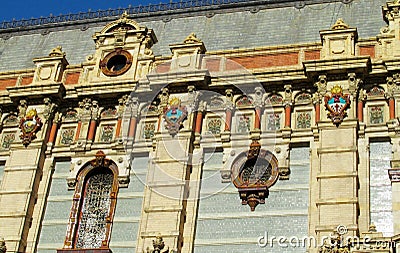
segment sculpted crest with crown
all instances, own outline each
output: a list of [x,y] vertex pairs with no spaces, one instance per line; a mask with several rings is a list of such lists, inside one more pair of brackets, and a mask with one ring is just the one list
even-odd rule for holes
[[326,95],[324,99],[326,109],[329,111],[328,116],[332,121],[334,124],[339,125],[347,114],[346,111],[350,104],[350,95],[348,94],[343,94],[343,90],[341,86],[335,85],[331,90],[331,95]]
[[24,146],[28,146],[31,142],[33,140],[36,138],[36,133],[41,129],[42,123],[40,118],[38,117],[36,109],[32,109],[27,112],[27,113],[25,117],[21,119],[19,126],[21,130],[22,133],[21,133],[20,137]]
[[180,128],[182,123],[187,116],[187,111],[185,106],[181,106],[181,101],[179,98],[173,97],[169,100],[168,106],[165,108],[164,113],[164,118],[166,123],[166,127],[171,135],[174,136],[177,134]]

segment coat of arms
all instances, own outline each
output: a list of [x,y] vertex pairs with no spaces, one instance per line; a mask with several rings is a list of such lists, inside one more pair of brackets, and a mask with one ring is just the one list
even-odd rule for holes
[[168,105],[164,111],[164,118],[166,123],[166,127],[171,135],[174,136],[177,134],[180,128],[183,121],[186,117],[187,116],[187,112],[186,108],[187,107],[181,106],[181,100],[175,97],[169,101]]
[[20,122],[19,126],[22,132],[20,136],[25,147],[29,145],[33,139],[34,140],[36,137],[36,133],[41,129],[42,125],[41,119],[37,116],[37,111],[34,109],[30,109],[27,113],[25,117],[20,120]]
[[334,124],[339,125],[343,120],[346,115],[346,109],[349,107],[350,103],[350,95],[348,94],[344,95],[341,87],[337,85],[335,85],[331,90],[331,95],[329,96],[325,96],[325,106],[328,111],[329,111],[328,116],[332,121]]

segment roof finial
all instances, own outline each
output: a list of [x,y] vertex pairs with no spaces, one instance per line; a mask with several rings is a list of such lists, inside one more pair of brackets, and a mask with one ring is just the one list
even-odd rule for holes
[[377,232],[377,231],[376,227],[374,223],[371,223],[369,226],[368,232]]
[[344,19],[339,18],[336,22],[331,28],[333,30],[348,29],[349,27],[350,26],[346,24],[343,20]]
[[127,11],[126,10],[122,13],[121,18],[121,19],[125,19],[129,17],[129,15]]
[[196,37],[196,34],[192,32],[192,33],[187,36],[184,41],[185,44],[196,43],[201,43],[201,40]]
[[66,53],[62,51],[62,47],[60,46],[56,46],[58,47],[53,48],[49,54],[49,56],[64,56],[65,54]]

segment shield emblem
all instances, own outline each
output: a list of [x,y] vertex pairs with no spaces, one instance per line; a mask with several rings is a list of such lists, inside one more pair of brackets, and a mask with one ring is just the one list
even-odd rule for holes
[[328,116],[332,121],[334,124],[339,125],[343,120],[346,115],[346,111],[350,104],[350,98],[349,94],[344,95],[341,87],[336,85],[331,90],[331,95],[329,96],[325,96],[325,106],[328,111],[329,111]]
[[35,109],[31,109],[24,118],[21,119],[19,126],[21,130],[21,134],[20,137],[24,146],[28,146],[31,142],[33,140],[36,138],[36,133],[41,129],[42,123],[40,118],[39,118]]
[[164,112],[164,118],[166,123],[166,127],[171,135],[174,136],[177,134],[180,128],[182,123],[186,117],[187,116],[187,112],[186,107],[182,106],[181,105],[181,101],[177,98],[172,98]]

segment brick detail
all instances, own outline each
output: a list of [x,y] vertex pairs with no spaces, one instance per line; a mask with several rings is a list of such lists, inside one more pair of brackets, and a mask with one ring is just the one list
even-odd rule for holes
[[24,78],[23,76],[20,84],[21,86],[26,85],[28,85],[32,83],[33,81],[33,76],[24,76]]
[[65,84],[68,85],[74,84],[78,84],[79,78],[81,73],[79,72],[69,72],[71,73],[67,73],[65,79]]
[[218,71],[220,67],[220,59],[216,59],[210,58],[212,59],[206,59],[206,69],[208,69],[210,71]]
[[298,52],[293,52],[291,53],[284,53],[265,55],[244,56],[242,57],[229,57],[226,66],[226,70],[232,70],[239,69],[243,67],[247,69],[262,68],[274,67],[279,66],[283,66],[298,65]]
[[163,63],[157,66],[156,68],[156,72],[159,73],[167,73],[170,69],[170,62],[166,62],[168,63]]
[[11,87],[16,85],[17,79],[18,78],[12,78],[10,79],[0,79],[0,90],[6,90],[6,87]]
[[371,45],[372,46],[361,46],[359,47],[360,53],[360,55],[365,56],[370,56],[371,58],[375,58],[375,46]]
[[314,50],[312,51],[305,51],[305,58],[306,62],[308,60],[316,60],[320,59],[320,51],[318,50]]

